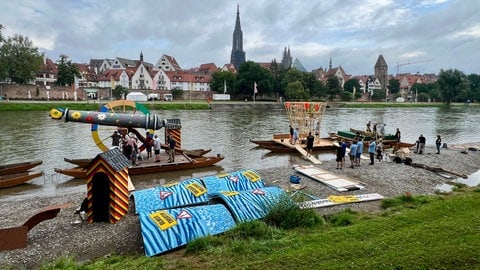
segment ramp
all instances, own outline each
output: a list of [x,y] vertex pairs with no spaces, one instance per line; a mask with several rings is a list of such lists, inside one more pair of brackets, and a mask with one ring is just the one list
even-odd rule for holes
[[302,209],[318,208],[344,204],[362,202],[380,200],[384,198],[383,196],[377,193],[372,193],[368,194],[355,195],[339,196],[330,196],[325,199],[318,199],[299,203],[299,207]]
[[299,165],[294,165],[294,170],[312,179],[322,183],[326,185],[331,188],[341,192],[364,189],[364,187],[358,182],[341,177],[324,170],[322,170],[312,165],[305,166]]
[[311,161],[314,164],[321,164],[321,161],[320,161],[311,155],[308,155],[307,151],[303,149],[300,145],[296,144],[295,147],[298,152],[307,159]]

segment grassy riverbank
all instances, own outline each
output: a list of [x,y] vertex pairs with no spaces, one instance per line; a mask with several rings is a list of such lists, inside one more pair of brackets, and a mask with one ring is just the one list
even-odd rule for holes
[[[98,110],[100,104],[108,103],[108,101],[97,103],[81,101],[77,102],[52,101],[48,102],[25,101],[0,101],[0,111],[49,111],[53,108],[62,107],[77,110]],[[343,108],[403,108],[426,107],[467,106],[463,103],[453,103],[449,105],[441,103],[418,103],[366,102],[329,102],[329,105],[334,108],[340,107]],[[201,100],[189,102],[182,101],[166,102],[142,102],[141,104],[151,110],[187,110],[210,109],[210,105],[204,101]],[[212,107],[216,104],[226,105],[224,104],[247,105],[252,106],[253,102],[235,101],[211,101]],[[277,104],[274,102],[266,102],[260,101],[256,104]],[[477,104],[471,104],[468,106],[477,106]]]
[[408,194],[392,199],[385,199],[382,203],[384,211],[374,214],[358,213],[348,210],[324,217],[315,218],[316,212],[289,211],[278,220],[294,220],[298,223],[311,225],[289,229],[288,222],[286,228],[282,229],[258,221],[242,224],[237,228],[222,235],[199,239],[189,244],[186,249],[160,256],[150,258],[143,256],[113,256],[78,266],[73,258],[63,258],[41,269],[480,269],[480,257],[477,252],[480,248],[480,187],[475,189],[458,188],[454,194],[430,196],[412,196]]
[[[94,111],[98,110],[100,105],[108,102],[103,103],[81,102],[32,102],[24,101],[20,102],[19,101],[15,102],[0,102],[0,111],[49,111],[53,108],[61,107],[76,110],[81,110]],[[151,110],[186,110],[209,109],[209,105],[205,102],[146,102],[141,104]]]

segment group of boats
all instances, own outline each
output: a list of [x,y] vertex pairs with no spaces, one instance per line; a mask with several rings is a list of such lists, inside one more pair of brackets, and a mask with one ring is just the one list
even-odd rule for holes
[[24,183],[39,177],[43,176],[43,171],[32,171],[31,169],[35,168],[43,163],[43,161],[38,160],[36,161],[23,162],[17,163],[13,163],[4,165],[0,165],[0,188],[4,188],[16,186]]
[[[395,150],[402,148],[407,148],[414,147],[416,143],[399,142],[394,134],[386,134],[378,138],[375,133],[351,128],[348,130],[340,131],[329,133],[329,136],[324,138],[315,138],[313,146],[313,151],[324,151],[333,150],[336,148],[335,143],[343,140],[348,143],[350,143],[361,138],[364,142],[364,146],[368,147],[369,143],[372,139],[377,141],[381,140],[383,145],[383,149],[393,148]],[[290,141],[290,134],[275,134],[271,140],[258,140],[250,139],[251,142],[257,145],[257,147],[263,148],[275,153],[287,153],[296,152],[299,145],[302,149],[306,149],[306,140],[300,139],[296,146]],[[306,136],[300,136],[300,138],[306,138]]]

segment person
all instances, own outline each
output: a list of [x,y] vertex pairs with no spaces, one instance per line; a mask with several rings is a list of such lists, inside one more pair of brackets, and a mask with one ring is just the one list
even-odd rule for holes
[[370,165],[374,165],[375,154],[376,150],[376,144],[374,139],[373,138],[370,142],[369,147],[368,145],[368,149],[370,160],[369,166]]
[[133,149],[133,146],[134,145],[130,144],[130,137],[127,135],[125,135],[122,139],[123,148],[122,146],[123,153],[126,158],[130,160],[131,158],[132,153]]
[[290,139],[290,143],[294,144],[293,143],[293,140],[294,130],[292,126],[290,124],[289,127]]
[[426,138],[422,135],[424,134],[420,134],[419,138],[418,139],[418,147],[417,147],[419,155],[420,154],[424,154],[425,150]]
[[363,150],[363,143],[362,139],[361,139],[357,141],[357,149],[355,161],[356,166],[360,166],[361,154],[362,156]]
[[350,160],[351,164],[350,168],[354,168],[356,158],[357,148],[357,141],[354,140],[350,146]]
[[396,138],[397,143],[398,142],[400,142],[401,137],[401,133],[398,127],[396,130],[395,136]]
[[298,128],[296,128],[293,133],[293,144],[296,144],[299,138],[299,133]]
[[437,135],[437,138],[435,144],[436,142],[436,147],[437,151],[436,154],[440,154],[441,139],[440,135]]
[[317,141],[317,143],[320,139],[320,123],[318,120],[317,122],[314,129],[315,134],[315,138]]
[[342,148],[342,154],[343,152],[342,159],[343,163],[341,164],[345,164],[345,158],[346,154],[347,144],[344,139],[341,139],[341,144],[340,144]]
[[176,143],[174,139],[173,139],[171,135],[168,135],[167,140],[168,150],[169,156],[168,163],[175,162],[175,149]]
[[371,128],[371,122],[370,119],[366,125],[366,130],[367,132],[371,132],[372,131]]
[[342,170],[343,166],[344,155],[345,155],[343,150],[342,145],[338,144],[338,142],[334,142],[334,146],[336,147],[336,160],[337,164],[336,169],[338,169]]
[[309,132],[307,138],[306,148],[307,150],[307,156],[311,156],[313,149],[314,141],[315,137],[310,133],[312,132]]
[[155,162],[159,162],[161,161],[160,157],[161,143],[160,139],[159,139],[157,134],[155,134],[154,137],[153,141],[153,145],[155,157]]
[[112,139],[112,145],[113,147],[117,146],[118,147],[120,143],[121,135],[117,132],[119,131],[114,131],[112,135],[110,136]]
[[381,162],[383,158],[382,154],[383,150],[383,144],[381,138],[376,145],[376,149],[378,162]]
[[130,145],[132,145],[131,160],[133,165],[139,165],[138,160],[139,149],[138,148],[138,140],[136,136],[132,136],[134,137],[130,137],[129,142]]
[[146,132],[145,143],[145,148],[147,152],[147,159],[153,158],[152,157],[152,153],[153,139],[149,131]]

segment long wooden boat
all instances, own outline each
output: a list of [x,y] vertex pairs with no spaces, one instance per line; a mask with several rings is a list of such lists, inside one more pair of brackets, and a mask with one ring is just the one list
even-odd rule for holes
[[[264,148],[276,153],[289,153],[298,152],[294,145],[290,144],[289,140],[289,136],[287,133],[287,137],[283,136],[274,135],[274,139],[270,140],[249,140],[253,143],[257,144],[258,147]],[[315,140],[313,147],[313,151],[331,150],[335,148],[331,139],[327,138],[321,138],[319,141]],[[300,144],[302,148],[306,148],[306,143]]]
[[33,161],[17,163],[8,164],[4,165],[0,165],[0,176],[18,173],[27,171],[43,163],[43,161],[39,160],[35,161]]
[[0,176],[0,188],[4,188],[16,186],[24,183],[38,177],[43,176],[43,172],[37,172],[25,171],[23,172]]
[[[181,149],[176,149],[176,153],[182,154],[182,153],[186,155],[191,158],[196,158],[201,157],[210,152],[211,152],[211,149],[195,149],[191,150]],[[93,159],[89,158],[82,158],[76,159],[64,158],[64,161],[75,165],[82,168],[86,167]]]
[[[168,163],[164,161],[156,163],[154,159],[146,161],[142,161],[139,165],[129,167],[128,171],[130,175],[136,175],[154,173],[173,171],[201,168],[211,166],[219,162],[225,158],[221,155],[213,156],[203,156],[195,158],[191,158],[185,155],[176,155],[176,162]],[[55,172],[70,176],[76,178],[83,179],[87,177],[87,170],[82,167],[76,167],[74,168],[69,168],[65,169],[55,168]]]

